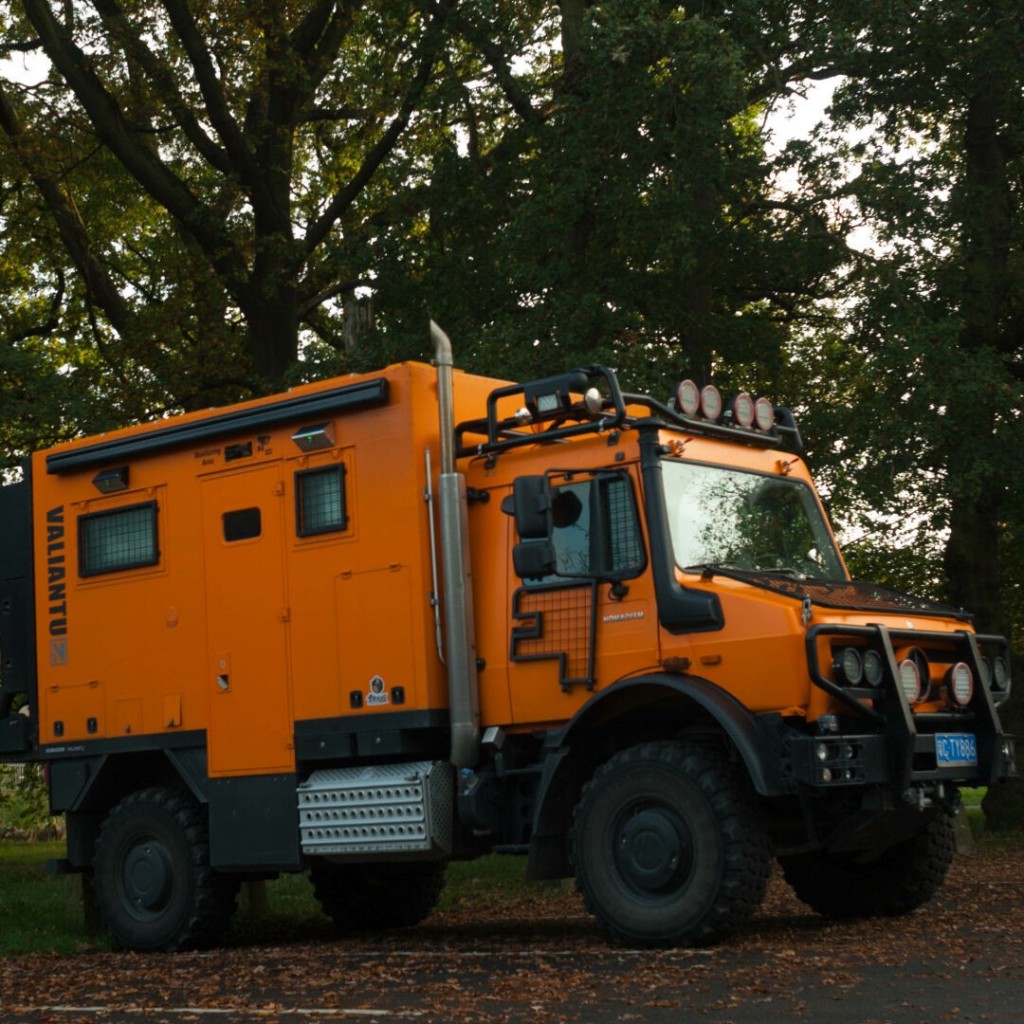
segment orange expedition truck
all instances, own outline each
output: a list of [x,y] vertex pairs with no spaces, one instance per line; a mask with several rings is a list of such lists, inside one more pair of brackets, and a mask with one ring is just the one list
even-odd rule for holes
[[0,488],[0,758],[45,762],[52,810],[67,817],[67,852],[55,869],[88,874],[113,942],[134,950],[171,950],[214,944],[227,927],[242,880],[307,870],[322,908],[345,930],[415,925],[435,906],[448,862],[496,852],[525,854],[530,879],[574,877],[590,911],[617,941],[637,946],[715,943],[757,911],[774,857],[800,899],[834,918],[906,913],[938,890],[953,854],[958,785],[982,786],[1015,773],[1013,739],[1002,731],[997,708],[1011,690],[1007,641],[975,632],[968,613],[850,578],[805,464],[793,415],[742,393],[724,408],[717,391],[683,382],[669,404],[622,390],[610,369],[592,366],[520,385],[454,372],[449,339],[432,324],[437,366],[409,363],[74,441],[33,455],[22,481]]

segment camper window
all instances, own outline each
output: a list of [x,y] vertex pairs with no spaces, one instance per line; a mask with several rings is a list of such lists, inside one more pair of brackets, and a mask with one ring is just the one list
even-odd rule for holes
[[296,472],[296,516],[297,532],[300,537],[345,530],[348,524],[344,483],[344,465],[333,465],[325,468]]
[[85,577],[159,564],[159,554],[157,528],[157,503],[149,502],[96,513],[81,515],[78,520],[79,544],[79,573]]

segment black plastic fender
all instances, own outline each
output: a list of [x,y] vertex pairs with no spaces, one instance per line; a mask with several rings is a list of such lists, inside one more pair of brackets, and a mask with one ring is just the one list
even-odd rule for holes
[[564,727],[549,736],[537,794],[527,876],[533,878],[559,877],[569,873],[564,843],[579,790],[596,765],[613,749],[655,738],[673,738],[689,725],[700,724],[724,734],[746,768],[756,793],[770,797],[793,791],[783,778],[783,762],[772,732],[763,726],[760,719],[720,687],[701,677],[668,673],[655,673],[621,681],[595,695]]

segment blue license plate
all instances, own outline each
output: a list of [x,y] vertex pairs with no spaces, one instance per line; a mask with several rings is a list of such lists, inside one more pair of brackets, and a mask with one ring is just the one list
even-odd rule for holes
[[972,734],[956,733],[935,735],[937,767],[977,766],[978,761],[976,737]]

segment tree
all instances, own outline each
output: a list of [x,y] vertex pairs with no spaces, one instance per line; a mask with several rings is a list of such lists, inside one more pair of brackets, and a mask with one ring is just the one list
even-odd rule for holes
[[[566,2],[536,22],[497,21],[488,5],[461,9],[451,23],[464,48],[477,54],[476,64],[452,62],[474,76],[469,82],[449,76],[434,114],[441,126],[423,188],[397,198],[388,230],[380,235],[379,308],[394,337],[407,323],[417,328],[427,307],[463,343],[459,359],[480,370],[521,377],[581,362],[604,361],[618,368],[633,385],[664,393],[684,369],[701,375],[759,363],[778,369],[790,331],[841,254],[818,203],[788,204],[774,189],[759,122],[768,103],[791,87],[795,51],[808,43],[787,4],[702,5],[700,11],[653,1]],[[802,61],[799,76],[819,73],[816,65]]]
[[[0,82],[0,120],[9,153],[46,208],[78,279],[91,315],[104,321],[94,332],[184,405],[204,404],[221,395],[277,385],[297,357],[301,329],[340,336],[337,300],[360,285],[369,266],[358,206],[369,183],[396,149],[432,82],[447,19],[457,1],[364,4],[358,0],[246,3],[225,0],[193,10],[185,0],[148,4],[104,0],[56,6],[44,0],[23,0],[7,11],[7,48],[44,53],[52,70],[35,89]],[[114,191],[132,211],[129,217],[111,217]],[[64,292],[51,285],[49,302],[63,309]]]
[[[841,66],[848,77],[837,91],[819,149],[804,154],[809,188],[843,198],[871,226],[876,242],[849,265],[843,326],[809,375],[845,385],[849,409],[835,408],[821,432],[845,440],[823,456],[840,491],[852,477],[876,510],[889,510],[888,522],[910,520],[919,536],[945,537],[938,583],[947,601],[975,612],[980,630],[1014,634],[1020,650],[1019,587],[1005,567],[1021,564],[1007,539],[1020,533],[1019,454],[1024,448],[1024,252],[1024,15],[1017,3],[989,0],[954,5],[889,0],[858,7],[834,4],[831,22],[856,43]],[[1024,820],[1024,796],[1018,787],[998,787],[985,805],[992,820]],[[1024,731],[1023,703],[1018,695],[1005,714],[1010,730]]]

